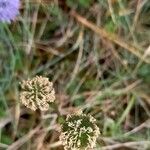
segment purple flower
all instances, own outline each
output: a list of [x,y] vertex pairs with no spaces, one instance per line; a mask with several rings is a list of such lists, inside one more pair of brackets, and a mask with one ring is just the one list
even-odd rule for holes
[[15,18],[19,13],[19,7],[20,3],[19,0],[0,0],[0,22],[12,22],[10,21],[15,19]]

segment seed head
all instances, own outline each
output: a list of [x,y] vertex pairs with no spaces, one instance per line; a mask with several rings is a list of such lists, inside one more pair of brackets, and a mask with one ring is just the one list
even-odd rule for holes
[[15,19],[15,18],[19,13],[19,9],[20,1],[18,0],[0,0],[0,22],[10,22],[10,21]]
[[25,80],[27,81],[22,81],[21,86],[22,91],[20,93],[20,99],[22,103],[23,104],[27,107],[34,111],[38,109],[40,109],[42,111],[48,110],[49,106],[49,102],[54,102],[55,98],[55,92],[53,87],[53,83],[48,81],[50,80],[49,79],[45,77],[39,76],[37,76],[31,79]]
[[94,148],[96,144],[96,140],[98,136],[100,133],[99,129],[95,123],[96,120],[91,116],[88,116],[84,114],[77,115],[75,114],[76,115],[71,115],[67,116],[67,118],[65,122],[62,126],[62,132],[60,136],[60,140],[64,146],[64,149],[67,150],[86,150],[90,148]]

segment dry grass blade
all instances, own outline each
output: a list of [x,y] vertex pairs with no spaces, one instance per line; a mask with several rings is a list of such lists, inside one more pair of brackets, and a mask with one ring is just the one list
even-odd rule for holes
[[141,130],[146,127],[146,128],[150,128],[150,119],[149,119],[143,123],[137,127],[136,127],[132,130],[124,134],[126,135],[124,136],[128,136],[137,132]]
[[38,132],[41,126],[40,125],[38,126],[34,129],[32,130],[27,134],[21,138],[17,141],[13,143],[13,144],[9,146],[7,150],[15,150],[19,149],[22,145],[30,139],[32,138],[32,136]]
[[5,149],[9,148],[8,147],[8,145],[1,143],[0,144],[0,148]]
[[89,21],[85,18],[81,16],[74,11],[71,11],[71,16],[72,16],[79,22],[83,25],[87,27],[99,35],[113,42],[118,45],[127,50],[139,58],[143,61],[147,63],[150,63],[150,60],[146,59],[146,58],[144,59],[142,55],[137,48],[136,48],[132,45],[127,43],[120,39],[121,38],[116,35],[111,33],[105,32],[107,31],[102,28],[98,27],[93,23]]
[[1,129],[7,124],[12,121],[12,117],[8,117],[8,118],[1,119],[0,122],[0,129]]
[[62,142],[60,141],[53,143],[48,146],[50,148],[55,148],[60,146],[61,144],[62,146]]
[[150,141],[139,141],[135,142],[130,142],[122,143],[118,143],[113,145],[102,147],[101,150],[110,150],[117,149],[123,147],[121,148],[126,147],[131,147],[129,148],[136,146],[141,146],[141,145],[145,146],[145,145],[149,146],[150,145]]

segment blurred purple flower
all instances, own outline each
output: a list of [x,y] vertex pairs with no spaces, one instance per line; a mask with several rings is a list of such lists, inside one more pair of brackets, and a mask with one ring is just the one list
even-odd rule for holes
[[10,21],[15,19],[15,18],[19,13],[19,7],[20,3],[19,0],[0,0],[0,22],[12,22]]

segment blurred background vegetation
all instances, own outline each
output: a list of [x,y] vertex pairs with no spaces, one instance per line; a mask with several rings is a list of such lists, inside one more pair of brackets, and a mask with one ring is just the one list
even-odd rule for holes
[[[56,90],[57,102],[60,112],[65,115],[75,111],[77,109],[83,109],[84,113],[89,113],[97,119],[97,123],[100,128],[101,134],[97,142],[97,149],[108,150],[150,150],[150,53],[150,0],[53,0],[21,0],[20,14],[15,22],[8,24],[0,23],[0,150],[6,149],[13,150],[34,150],[63,149],[59,142],[59,135],[57,123],[57,114],[53,108],[40,116],[40,112],[32,112],[20,104],[19,99],[20,81],[38,75],[42,75],[48,77],[54,84]],[[93,26],[88,26],[91,21]],[[78,15],[82,16],[79,21]],[[39,125],[43,126],[39,128]]]

